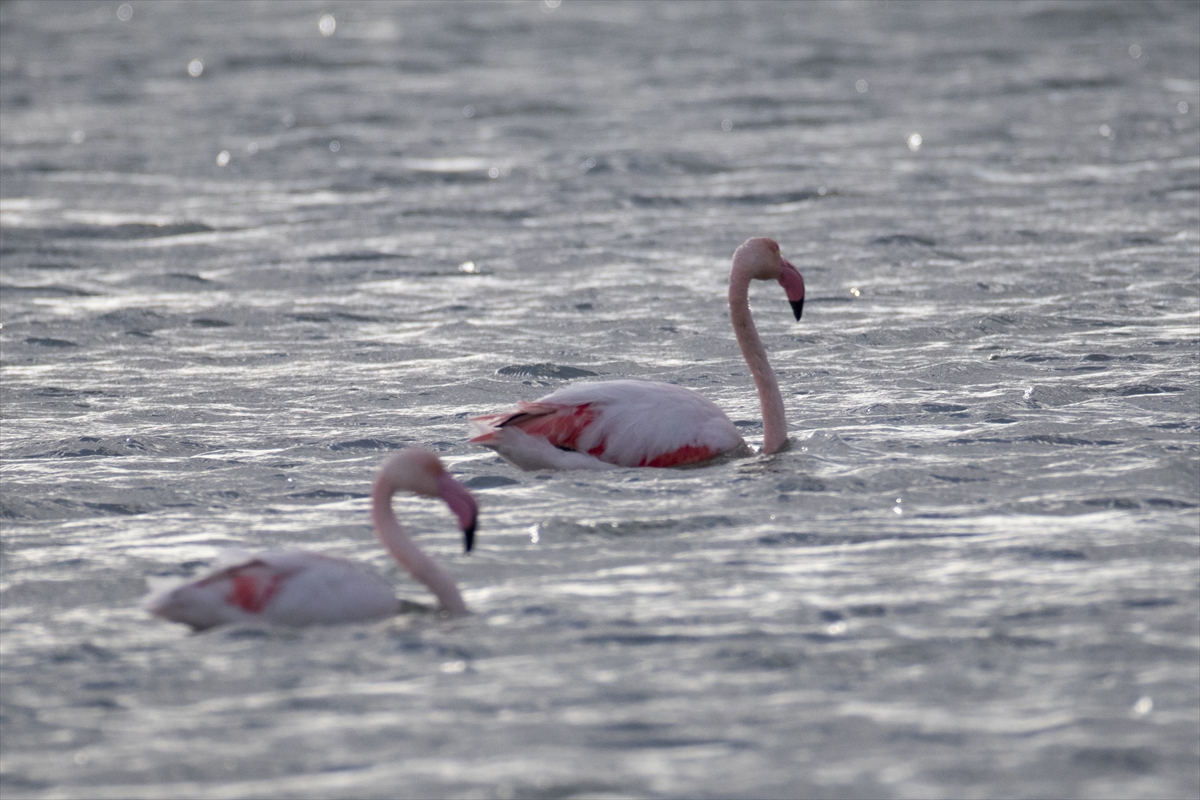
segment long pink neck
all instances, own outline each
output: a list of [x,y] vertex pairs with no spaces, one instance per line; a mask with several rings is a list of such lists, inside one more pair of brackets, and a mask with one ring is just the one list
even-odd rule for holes
[[438,599],[441,609],[454,614],[467,614],[467,608],[452,578],[431,559],[421,551],[400,525],[391,507],[391,496],[397,489],[380,478],[375,484],[372,493],[372,517],[376,535],[385,548],[392,556],[412,577],[425,585]]
[[763,454],[771,454],[781,449],[787,443],[787,428],[783,401],[775,374],[769,363],[767,352],[758,334],[751,315],[748,296],[751,277],[749,273],[735,266],[730,275],[729,302],[731,320],[739,346],[755,382],[760,401],[764,431]]

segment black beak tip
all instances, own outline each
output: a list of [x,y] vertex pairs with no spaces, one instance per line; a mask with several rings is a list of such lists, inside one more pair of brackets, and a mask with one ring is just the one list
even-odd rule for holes
[[474,522],[464,529],[464,553],[468,553],[472,550],[474,542],[476,526]]
[[803,307],[803,299],[796,301],[789,301],[793,311],[796,321],[800,321]]

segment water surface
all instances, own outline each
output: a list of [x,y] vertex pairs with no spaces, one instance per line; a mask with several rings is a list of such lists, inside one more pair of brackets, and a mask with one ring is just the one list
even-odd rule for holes
[[[560,4],[6,3],[0,7],[0,466],[3,534],[0,786],[6,798],[326,797],[1194,797],[1200,789],[1200,268],[1200,13],[1194,3]],[[724,297],[729,255],[749,235],[772,235],[805,276],[810,296],[798,325],[777,286],[754,287],[751,305],[785,393],[792,449],[699,469],[525,474],[467,443],[467,419],[590,377],[663,379],[699,390],[724,407],[753,444],[762,439],[756,396],[729,327]],[[358,560],[387,576],[407,600],[430,599],[381,553],[370,531],[366,491],[387,451],[412,443],[434,448],[483,505],[477,551],[465,557],[444,507],[398,497],[398,513],[459,582],[474,615],[453,622],[418,613],[373,625],[287,630],[248,626],[192,635],[139,610],[147,576],[197,575],[225,548],[301,547]]]

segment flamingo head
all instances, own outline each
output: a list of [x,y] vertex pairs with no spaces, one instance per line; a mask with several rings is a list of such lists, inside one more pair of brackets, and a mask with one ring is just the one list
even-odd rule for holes
[[777,280],[784,289],[797,321],[801,319],[805,293],[804,281],[797,268],[782,256],[777,242],[770,238],[760,237],[748,239],[734,253],[734,270],[741,269],[749,272],[751,278],[762,280]]
[[426,450],[415,448],[406,448],[393,455],[383,464],[376,484],[383,484],[392,493],[402,490],[429,497],[437,497],[443,500],[458,520],[464,535],[464,552],[470,552],[473,546],[478,512],[477,503],[468,490],[447,472],[436,455]]

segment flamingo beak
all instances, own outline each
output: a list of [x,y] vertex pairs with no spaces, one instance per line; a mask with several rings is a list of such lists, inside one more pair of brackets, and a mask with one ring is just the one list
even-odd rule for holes
[[478,514],[478,505],[470,492],[447,473],[443,473],[438,480],[438,495],[447,505],[457,518],[464,535],[464,552],[470,552],[473,546]]
[[784,288],[793,311],[796,321],[801,320],[805,293],[805,287],[803,279],[796,267],[787,260],[782,259],[783,268],[778,279],[780,285]]

